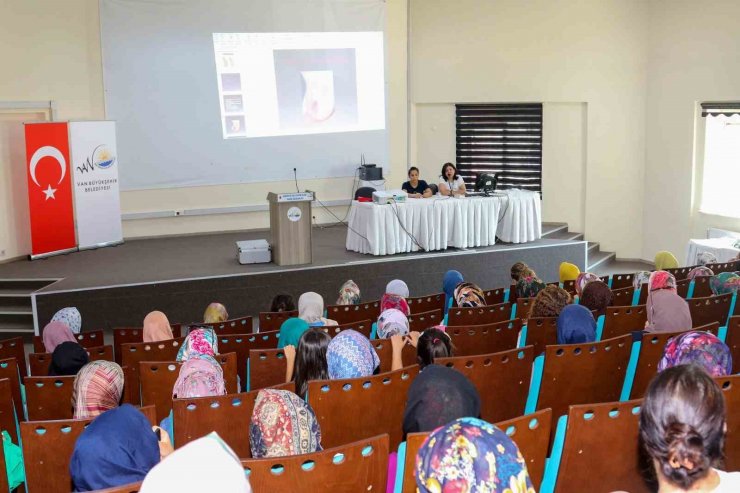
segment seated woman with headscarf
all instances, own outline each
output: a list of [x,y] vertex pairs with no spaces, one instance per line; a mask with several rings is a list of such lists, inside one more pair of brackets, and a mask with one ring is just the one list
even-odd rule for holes
[[176,359],[179,362],[183,362],[193,358],[197,358],[205,356],[213,357],[218,355],[218,339],[213,329],[209,327],[196,327],[191,328],[178,352]]
[[692,328],[691,314],[687,302],[677,294],[675,276],[665,271],[657,271],[652,273],[649,279],[647,289],[649,289],[646,306],[647,314],[646,331],[651,332],[675,332],[688,330]]
[[535,298],[539,292],[545,289],[546,285],[544,282],[535,276],[524,275],[517,282],[515,289],[517,299],[520,298]]
[[220,303],[214,302],[208,305],[204,313],[204,323],[221,323],[227,320],[229,316],[227,311],[224,305]]
[[78,372],[73,385],[72,401],[74,408],[74,418],[78,419],[95,417],[119,406],[122,394],[124,382],[123,370],[118,364],[108,361],[101,360],[88,363]]
[[723,272],[710,278],[709,283],[713,294],[718,295],[736,292],[740,286],[740,274],[733,272]]
[[165,314],[160,311],[151,311],[145,318],[143,322],[143,342],[158,342],[173,339],[173,335],[171,326]]
[[86,350],[81,345],[76,342],[67,341],[58,345],[53,352],[48,372],[48,376],[75,376],[89,361],[89,356]]
[[654,260],[655,268],[656,272],[657,271],[668,269],[673,269],[679,267],[678,261],[672,253],[668,251],[660,251],[656,253]]
[[380,360],[374,348],[367,337],[356,331],[350,329],[342,331],[333,338],[328,346],[326,355],[329,379],[340,379],[355,378],[371,376],[380,365]]
[[570,294],[565,290],[554,285],[548,285],[545,289],[541,290],[537,295],[530,309],[529,318],[550,317],[558,317],[564,307],[571,303],[572,300]]
[[70,329],[65,323],[58,321],[52,321],[44,327],[42,337],[45,349],[47,353],[53,353],[57,346],[64,342],[72,342],[77,343],[77,340]]
[[599,280],[588,283],[585,287],[579,298],[579,304],[592,311],[596,311],[598,317],[605,315],[607,307],[611,305],[613,298],[613,293],[606,283]]
[[79,311],[76,307],[66,307],[56,312],[50,321],[55,322],[61,322],[68,326],[73,334],[79,334],[81,331],[81,315]]
[[349,280],[344,283],[340,289],[338,298],[336,304],[339,305],[358,305],[361,301],[361,297],[360,290],[357,284],[353,280]]
[[309,404],[292,392],[286,390],[265,389],[258,391],[250,424],[250,447],[253,458],[281,457],[311,453],[322,450],[321,443],[321,432],[319,424],[313,411]]
[[400,310],[407,316],[410,314],[410,309],[406,300],[409,296],[409,291],[408,287],[404,281],[396,279],[391,281],[387,284],[385,292],[381,298],[380,305],[380,312],[393,308]]
[[467,307],[475,307],[486,306],[485,296],[481,288],[476,285],[476,284],[468,282],[465,282],[458,284],[454,291],[454,297],[456,306],[460,308]]
[[444,314],[447,315],[449,308],[454,302],[454,291],[457,286],[464,281],[462,274],[456,270],[450,270],[445,273],[443,280],[443,291],[445,295],[445,305]]
[[657,367],[658,372],[675,366],[693,364],[702,367],[710,376],[717,377],[731,375],[733,366],[732,355],[729,347],[712,333],[700,331],[689,331],[670,339],[664,349],[663,355]]
[[333,326],[338,325],[336,321],[329,319],[323,317],[324,311],[324,302],[322,297],[318,293],[312,292],[306,292],[299,297],[298,306],[299,318],[305,321],[310,327],[321,326]]
[[596,338],[596,322],[590,310],[584,306],[578,305],[567,305],[561,311],[557,319],[557,344],[573,344],[594,342]]
[[561,284],[567,281],[575,281],[580,273],[580,269],[574,264],[567,262],[562,262],[559,267],[559,281]]

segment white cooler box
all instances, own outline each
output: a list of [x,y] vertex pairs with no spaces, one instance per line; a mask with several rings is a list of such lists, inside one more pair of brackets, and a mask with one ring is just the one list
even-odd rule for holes
[[271,255],[270,246],[265,238],[260,240],[240,241],[236,242],[238,258],[240,264],[269,263],[271,260]]

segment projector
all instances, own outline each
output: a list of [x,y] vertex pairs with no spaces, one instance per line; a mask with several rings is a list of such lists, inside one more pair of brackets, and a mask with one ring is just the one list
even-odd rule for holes
[[407,193],[402,190],[395,190],[385,191],[379,190],[373,192],[373,203],[380,205],[384,205],[392,202],[401,203],[405,203],[407,198]]

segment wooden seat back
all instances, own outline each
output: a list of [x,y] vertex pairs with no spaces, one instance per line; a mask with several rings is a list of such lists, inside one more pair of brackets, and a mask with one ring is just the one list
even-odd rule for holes
[[31,421],[73,419],[73,408],[72,399],[75,376],[28,376],[25,381],[28,418]]
[[285,382],[286,371],[287,363],[283,349],[256,349],[249,352],[248,369],[248,391],[258,390],[280,384]]
[[274,331],[264,332],[250,334],[232,335],[222,335],[218,336],[219,353],[236,353],[237,357],[237,371],[240,378],[242,387],[246,389],[247,379],[247,363],[249,356],[249,351],[253,349],[268,349],[277,348],[279,341],[279,330]]
[[217,335],[253,334],[252,315],[232,319],[221,322],[195,322],[188,324],[180,324],[181,329],[186,329],[191,326],[208,327],[212,328]]
[[336,321],[339,325],[356,322],[364,320],[377,320],[380,314],[380,300],[355,305],[330,305],[326,307],[327,311],[327,318]]
[[[169,414],[172,408],[172,394],[182,363],[174,361],[157,361],[153,362],[145,361],[139,363],[139,373],[141,392],[141,398],[143,406],[155,405],[157,420],[159,422]],[[222,367],[227,393],[237,393],[236,357],[234,353],[215,355],[216,360]]]
[[315,328],[321,329],[332,337],[344,330],[352,329],[364,335],[365,337],[370,338],[372,331],[373,320],[364,320],[362,321],[354,322],[332,326],[321,326]]
[[634,276],[634,272],[629,274],[613,274],[611,277],[611,289],[613,290],[620,289],[633,286]]
[[515,348],[517,344],[519,333],[522,327],[522,319],[516,319],[496,323],[479,325],[459,326],[446,326],[446,332],[450,337],[454,348],[453,356],[468,356],[495,353]]
[[554,418],[566,414],[569,406],[579,404],[617,401],[619,399],[631,351],[631,334],[599,342],[567,345],[546,346],[541,387],[536,409],[552,408]]
[[728,319],[733,296],[733,292],[721,295],[698,298],[693,298],[688,301],[693,326],[700,326],[714,322],[718,322],[722,326],[726,325]]
[[362,378],[321,381],[309,381],[308,386],[308,401],[315,413],[322,431],[322,444],[325,448],[337,446],[384,433],[390,435],[390,447],[395,450],[402,439],[402,422],[408,389],[419,371],[418,366],[412,366],[403,369]]
[[545,351],[545,346],[550,345],[557,344],[557,317],[535,317],[527,320],[527,334],[525,344],[533,346],[535,355],[538,355]]
[[215,431],[224,439],[240,458],[251,458],[250,441],[250,431],[249,427],[258,391],[243,393],[235,393],[218,396],[183,399],[174,399],[173,404],[174,442],[178,449],[188,443]]
[[411,331],[415,331],[422,332],[427,329],[440,324],[443,322],[443,310],[438,309],[425,312],[413,313],[408,316],[409,326]]
[[635,306],[619,306],[607,307],[603,327],[602,340],[616,337],[636,331],[644,330],[647,319],[647,312],[645,304]]
[[[499,304],[505,302],[506,294],[506,288],[497,288],[493,289],[484,291],[484,298],[487,305],[494,305]],[[512,285],[512,289],[510,292],[510,302],[514,303],[516,298],[512,299],[512,294],[516,295]]]
[[740,375],[730,375],[732,376],[716,377],[715,380],[723,391],[726,406],[727,430],[725,441],[725,470],[730,471],[735,471],[740,470]]
[[725,342],[730,349],[733,362],[733,374],[740,373],[740,316],[732,316],[728,322],[727,331]]
[[28,373],[25,355],[23,337],[21,336],[5,339],[0,341],[0,359],[4,359],[12,357],[16,359],[21,378],[25,378]]
[[289,318],[293,318],[298,316],[298,310],[292,310],[294,311],[271,312],[259,312],[259,332],[274,331],[278,331],[280,328],[283,322]]
[[709,297],[713,295],[709,282],[710,276],[700,276],[694,278],[694,289],[692,294],[692,298],[696,298]]
[[596,404],[574,405],[569,407],[567,429],[555,489],[557,493],[588,491],[626,491],[637,493],[650,491],[641,474],[643,467],[653,465],[641,464],[639,457],[639,411],[642,400],[634,400],[625,402],[611,402]]
[[69,469],[71,458],[77,439],[93,419],[63,420],[27,422],[20,423],[20,429],[23,446],[24,463],[26,475],[26,490],[30,493],[42,492],[47,493],[68,493],[74,490]]
[[[35,376],[48,376],[49,369],[52,359],[52,354],[48,353],[29,353],[29,359],[30,375]],[[107,346],[102,346],[89,348],[85,348],[88,355],[89,361],[103,360],[108,361],[114,361],[113,347],[109,345]]]
[[[545,409],[531,414],[495,423],[498,428],[507,433],[515,442],[525,460],[530,478],[536,491],[538,491],[543,477],[552,423],[552,413],[550,409]],[[402,489],[402,493],[416,493],[415,470],[416,466],[415,462],[417,454],[425,439],[429,436],[430,432],[420,432],[407,435],[404,473]]]
[[687,278],[688,274],[695,266],[685,266],[687,267],[670,268],[662,269],[665,271],[673,275],[677,281],[685,280]]
[[[14,444],[19,444],[16,423],[14,401],[10,378],[2,378],[0,381],[0,431],[4,430],[8,432]],[[2,475],[2,469],[0,469],[0,475]]]
[[718,274],[724,272],[735,272],[739,270],[738,267],[739,261],[729,261],[731,262],[711,263],[705,265],[715,273],[713,274]]
[[490,354],[475,356],[463,356],[437,359],[434,363],[456,369],[468,378],[477,389],[481,400],[481,419],[492,423],[521,416],[524,412],[530,384],[534,352],[531,345],[523,348]]
[[[120,364],[122,364],[121,355],[123,344],[136,343],[143,342],[143,327],[119,327],[113,329],[113,344],[115,357],[115,361]],[[181,337],[181,328],[179,324],[175,325],[171,325],[173,336],[176,339]]]
[[692,280],[686,279],[677,280],[676,285],[676,291],[678,295],[682,298],[686,299],[688,297],[688,293],[691,281]]
[[467,307],[463,308],[455,307],[450,308],[448,312],[448,325],[457,326],[466,325],[464,326],[488,324],[505,321],[509,319],[511,314],[511,305],[509,302],[490,306],[474,307]]
[[[380,361],[379,372],[382,373],[390,372],[392,367],[392,348],[391,341],[387,339],[374,339],[370,341],[378,356]],[[402,362],[404,367],[417,364],[417,353],[416,348],[408,344],[402,348]]]
[[529,315],[530,310],[535,298],[517,298],[516,303],[517,307],[516,308],[516,317],[526,319]]
[[[75,335],[77,342],[85,348],[96,347],[105,345],[104,338],[104,330],[98,330],[83,332]],[[42,336],[33,336],[33,347],[35,353],[44,353],[46,350]]]
[[444,313],[445,305],[445,293],[438,293],[435,294],[419,297],[406,298],[411,314],[415,314],[427,312],[435,310],[440,310]]
[[317,452],[295,456],[260,459],[242,459],[242,466],[246,469],[253,492],[312,492],[319,491],[336,492],[385,491],[388,471],[389,439],[388,435],[381,435]]
[[[567,280],[563,282],[562,290],[563,289],[572,295],[576,294],[575,282],[577,282],[574,280]],[[559,283],[555,283],[556,286],[559,286]]]
[[612,299],[611,306],[632,306],[632,302],[634,294],[634,287],[630,286],[617,289],[612,289]]
[[143,361],[166,361],[175,360],[178,352],[185,338],[182,337],[174,339],[150,343],[138,342],[140,343],[126,343],[121,345],[122,365],[126,379],[126,384],[124,388],[123,402],[129,403],[137,406],[141,405],[141,401],[139,391],[140,387],[139,372],[139,363]]
[[17,418],[20,422],[26,418],[23,410],[23,404],[21,396],[21,390],[19,374],[18,363],[15,357],[10,358],[0,359],[0,379],[8,379],[9,381]]

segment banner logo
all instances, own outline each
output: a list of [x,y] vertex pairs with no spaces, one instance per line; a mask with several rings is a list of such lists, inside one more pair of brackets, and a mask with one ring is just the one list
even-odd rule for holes
[[93,151],[91,156],[87,158],[85,162],[76,168],[80,173],[91,172],[96,168],[107,169],[111,167],[115,164],[116,158],[109,150],[105,144],[103,144],[96,147]]
[[[66,161],[63,154],[56,147],[50,146],[43,146],[35,151],[30,161],[29,168],[30,174],[33,181],[39,188],[42,188],[36,176],[36,168],[42,158],[49,157],[55,159],[59,165],[61,170],[61,174],[57,185],[61,184],[66,174]],[[45,200],[56,199],[55,195],[54,195],[57,189],[52,188],[50,183],[49,183],[46,190],[41,190],[46,196]]]

